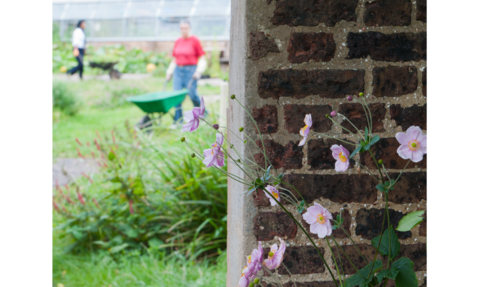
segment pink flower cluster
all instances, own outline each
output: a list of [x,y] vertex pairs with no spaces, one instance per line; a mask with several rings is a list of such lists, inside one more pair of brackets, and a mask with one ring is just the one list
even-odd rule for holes
[[215,167],[220,167],[224,166],[224,154],[222,151],[222,146],[224,139],[223,134],[221,133],[217,133],[216,136],[216,142],[213,144],[211,149],[204,149],[203,153],[205,157],[203,161],[203,163],[207,166],[205,167],[217,166]]
[[247,287],[255,278],[258,272],[262,269],[262,265],[271,270],[278,268],[282,262],[286,248],[285,242],[280,238],[280,247],[276,244],[272,245],[267,259],[262,262],[263,258],[263,249],[260,241],[258,244],[258,248],[253,250],[251,254],[247,258],[247,264],[242,271],[242,274],[237,286],[238,287]]

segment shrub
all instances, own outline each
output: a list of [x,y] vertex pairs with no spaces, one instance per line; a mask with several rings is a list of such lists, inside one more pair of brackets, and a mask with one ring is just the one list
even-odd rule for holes
[[[226,177],[218,169],[202,170],[202,161],[197,158],[185,157],[189,152],[183,148],[179,140],[157,142],[140,134],[127,125],[127,133],[112,132],[111,136],[98,137],[87,145],[82,143],[78,150],[79,156],[95,158],[97,163],[102,167],[102,173],[92,179],[85,177],[77,181],[67,189],[58,187],[54,195],[54,206],[62,220],[54,229],[63,231],[60,235],[71,243],[67,251],[80,252],[92,250],[105,250],[112,254],[133,250],[143,251],[149,248],[157,249],[169,253],[176,251],[191,259],[208,254],[215,254],[226,247],[226,208],[227,204]],[[204,133],[194,136],[195,140],[207,147],[214,133],[206,128]]]
[[76,96],[71,89],[68,88],[67,84],[59,81],[54,81],[53,84],[52,94],[53,96],[53,105],[54,109],[57,109],[70,116],[75,115],[79,110],[80,104]]

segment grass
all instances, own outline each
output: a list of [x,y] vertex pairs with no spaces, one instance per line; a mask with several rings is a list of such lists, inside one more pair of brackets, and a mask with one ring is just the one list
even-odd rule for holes
[[222,253],[215,261],[204,261],[196,263],[192,261],[186,261],[181,258],[165,259],[159,259],[158,256],[148,255],[128,254],[114,258],[93,253],[77,255],[64,253],[61,249],[62,243],[54,237],[53,269],[52,274],[54,286],[63,286],[67,287],[96,286],[101,287],[148,286],[176,286],[180,287],[209,286],[226,286],[226,253]]
[[[73,90],[83,105],[77,115],[68,117],[54,110],[53,119],[53,157],[77,157],[75,137],[81,140],[93,139],[95,136],[95,131],[109,131],[116,127],[122,126],[127,120],[134,124],[139,121],[144,114],[139,108],[129,103],[124,101],[124,97],[155,91],[160,91],[163,87],[163,79],[153,77],[140,80],[126,80],[112,81],[88,80],[81,82],[68,82],[68,87]],[[207,85],[198,87],[198,91],[201,96],[215,95],[220,94],[220,87]],[[173,123],[172,118],[173,110],[171,110],[169,115],[165,115],[162,119],[162,126],[167,127]],[[183,110],[191,109],[193,105],[188,97],[183,104]],[[171,81],[167,86],[167,91],[172,89]],[[117,104],[112,106],[113,101]]]

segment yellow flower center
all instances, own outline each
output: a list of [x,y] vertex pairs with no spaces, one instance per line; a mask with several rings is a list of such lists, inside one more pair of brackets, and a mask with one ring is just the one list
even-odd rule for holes
[[244,274],[243,270],[246,270],[244,269],[248,267],[246,265],[242,270],[242,272],[241,277],[245,276],[245,272]]
[[343,152],[340,152],[339,154],[339,158],[342,162],[346,162],[347,160],[347,159],[343,154]]
[[275,250],[271,250],[268,255],[268,259],[272,259],[275,253]]
[[277,199],[279,198],[279,194],[277,192],[273,191],[271,192],[273,196]]
[[324,223],[325,225],[325,218],[322,214],[318,214],[317,219],[317,221],[318,223],[323,225]]
[[305,125],[301,130],[301,131],[302,136],[304,132],[308,127],[308,125]]
[[251,254],[250,256],[249,254],[247,262],[250,263],[252,262],[251,258]]
[[410,141],[408,145],[410,150],[413,151],[415,151],[419,149],[420,148],[420,144],[417,140],[414,140]]

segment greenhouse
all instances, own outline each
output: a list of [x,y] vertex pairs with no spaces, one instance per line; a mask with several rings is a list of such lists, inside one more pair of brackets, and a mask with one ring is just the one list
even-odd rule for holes
[[90,42],[115,41],[121,42],[128,41],[172,41],[179,37],[179,21],[186,19],[190,21],[193,34],[205,41],[228,41],[230,28],[230,0],[127,0],[80,0],[53,0],[53,25],[62,40],[69,41],[79,19],[87,20],[86,34]]

